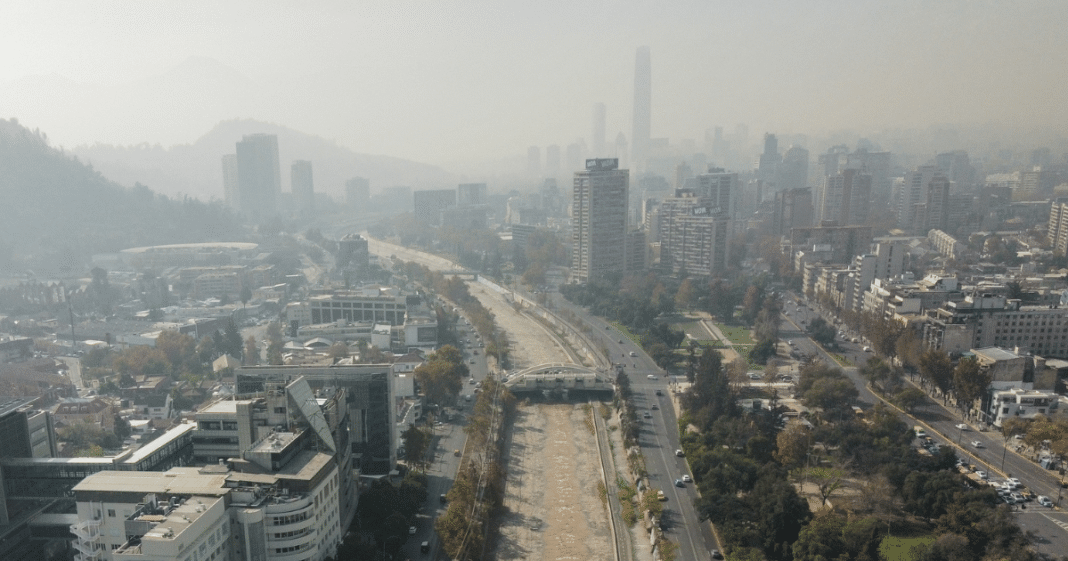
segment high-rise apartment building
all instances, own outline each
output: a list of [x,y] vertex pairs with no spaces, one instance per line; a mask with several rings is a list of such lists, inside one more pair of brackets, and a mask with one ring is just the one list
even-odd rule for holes
[[315,208],[312,163],[306,160],[295,160],[291,166],[291,189],[295,204],[299,213],[305,216],[310,216],[314,214]]
[[950,181],[945,174],[939,173],[934,176],[928,185],[925,207],[925,223],[922,228],[916,225],[921,233],[933,229],[948,230],[950,210]]
[[369,179],[362,177],[355,177],[345,181],[345,188],[346,204],[351,207],[361,210],[365,210],[370,200],[370,192]]
[[853,169],[845,169],[825,179],[820,195],[819,206],[819,221],[833,221],[840,225],[862,224],[867,220],[870,203],[872,177]]
[[597,102],[593,104],[592,115],[591,149],[593,157],[601,158],[609,156],[606,146],[606,105],[602,102]]
[[262,220],[277,214],[277,202],[281,192],[281,179],[277,136],[269,134],[245,135],[242,140],[236,143],[236,154],[238,169],[239,198],[242,212],[254,220]]
[[644,171],[647,165],[646,161],[649,156],[649,145],[651,137],[651,58],[649,46],[642,46],[637,49],[635,63],[634,86],[633,129],[631,140],[631,165],[639,172]]
[[738,207],[740,196],[738,174],[725,172],[722,168],[710,168],[707,173],[697,175],[696,197],[707,199],[712,203],[712,210],[711,214],[722,215],[731,221],[737,218]]
[[804,228],[812,226],[814,222],[814,212],[811,189],[805,188],[780,191],[775,194],[775,209],[772,224],[770,228],[770,233],[777,236],[789,235],[792,228]]
[[914,232],[922,229],[925,223],[916,224],[917,214],[915,205],[926,205],[928,187],[936,175],[945,176],[936,165],[925,165],[908,172],[898,187],[898,191],[895,196],[898,227],[907,232]]
[[1048,223],[1047,235],[1055,253],[1061,255],[1068,254],[1068,199],[1064,198],[1060,198],[1052,202]]
[[626,269],[626,241],[628,230],[629,171],[618,169],[618,159],[588,159],[584,171],[575,172],[572,201],[572,255],[571,272],[573,280],[584,283],[612,273],[624,273]]
[[240,197],[240,188],[238,176],[238,163],[236,154],[227,154],[222,157],[222,168],[225,203],[233,210],[241,210]]

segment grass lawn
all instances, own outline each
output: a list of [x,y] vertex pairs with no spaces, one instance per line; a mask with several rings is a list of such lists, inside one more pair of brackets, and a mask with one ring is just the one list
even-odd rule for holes
[[892,536],[883,539],[880,545],[879,552],[883,559],[890,561],[912,561],[913,557],[910,553],[910,549],[916,545],[923,544],[928,544],[934,541],[934,536],[926,535],[927,536],[909,537],[898,537]]
[[752,345],[756,343],[750,336],[748,327],[729,326],[717,322],[715,324],[723,334],[725,336],[735,345]]
[[640,340],[639,336],[631,332],[627,327],[622,324],[615,322],[610,322],[613,327],[617,330],[621,332],[625,337],[631,340],[640,346]]

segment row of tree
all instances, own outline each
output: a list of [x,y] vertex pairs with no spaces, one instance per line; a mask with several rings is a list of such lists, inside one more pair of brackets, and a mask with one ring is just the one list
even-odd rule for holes
[[[937,535],[935,542],[915,549],[914,559],[1031,559],[1034,555],[1026,549],[1027,539],[991,490],[970,488],[965,479],[954,471],[956,457],[950,450],[922,456],[911,445],[915,434],[891,409],[879,405],[859,419],[852,408],[858,390],[839,369],[820,364],[806,364],[797,387],[804,404],[820,412],[810,418],[815,428],[792,423],[782,430],[778,429],[781,410],[772,399],[769,407],[742,411],[737,404],[738,395],[714,350],[708,349],[700,357],[691,388],[683,397],[684,414],[679,426],[694,426],[699,430],[683,432],[683,445],[702,496],[695,502],[700,514],[714,522],[733,559],[786,561],[791,560],[860,559],[877,561],[880,543],[890,528]],[[813,488],[823,503],[837,493],[847,478],[862,488],[856,499],[838,495],[833,508],[825,507],[813,514],[794,488],[797,483]],[[885,370],[888,365],[877,359],[868,363],[871,371]]]

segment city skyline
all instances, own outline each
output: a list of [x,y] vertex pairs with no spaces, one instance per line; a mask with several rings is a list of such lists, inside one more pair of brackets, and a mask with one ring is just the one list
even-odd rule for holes
[[[930,4],[902,1],[880,5],[747,3],[743,6],[710,6],[694,1],[664,7],[634,0],[617,5],[579,3],[565,16],[541,6],[510,6],[484,10],[476,4],[363,3],[250,9],[245,2],[226,3],[211,13],[177,2],[147,5],[118,2],[55,9],[48,3],[10,3],[0,19],[0,92],[9,116],[47,132],[55,145],[71,147],[99,142],[122,145],[191,143],[222,119],[255,118],[313,132],[357,151],[406,157],[442,166],[479,159],[520,158],[525,148],[591,140],[590,105],[605,103],[607,140],[632,135],[634,52],[645,44],[656,54],[651,113],[651,138],[700,139],[709,128],[747,123],[754,143],[762,132],[821,134],[839,130],[909,129],[948,124],[1059,128],[1068,122],[1068,111],[1054,94],[1068,84],[1063,23],[1065,11],[1055,2],[977,4],[959,1]],[[710,36],[705,28],[712,17],[729,23]],[[323,40],[310,43],[295,40],[313,31]]]

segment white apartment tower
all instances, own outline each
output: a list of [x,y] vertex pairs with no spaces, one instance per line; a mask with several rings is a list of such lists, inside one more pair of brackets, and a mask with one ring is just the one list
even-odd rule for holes
[[575,172],[572,202],[572,257],[571,272],[573,280],[584,283],[611,273],[622,273],[626,271],[626,252],[625,243],[628,227],[629,171],[618,169],[618,159],[613,158],[587,159],[585,171]]

